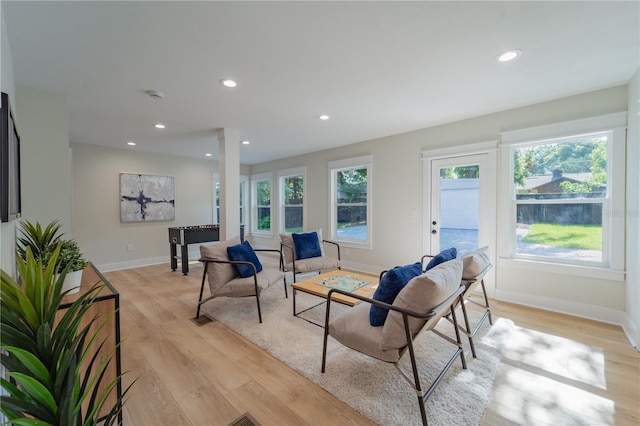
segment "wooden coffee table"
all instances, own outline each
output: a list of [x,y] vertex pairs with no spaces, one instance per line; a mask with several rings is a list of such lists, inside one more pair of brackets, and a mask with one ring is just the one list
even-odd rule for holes
[[[351,271],[343,270],[334,270],[322,274],[316,275],[301,281],[292,284],[293,294],[293,315],[296,316],[323,303],[325,303],[329,292],[334,285],[345,290],[349,291],[349,287],[359,282],[367,284],[352,291],[352,293],[368,297],[372,297],[378,284],[379,277],[373,275]],[[318,304],[299,312],[296,312],[296,292],[299,291],[325,299],[325,300]],[[362,301],[339,293],[334,293],[331,300],[349,306],[354,306]]]

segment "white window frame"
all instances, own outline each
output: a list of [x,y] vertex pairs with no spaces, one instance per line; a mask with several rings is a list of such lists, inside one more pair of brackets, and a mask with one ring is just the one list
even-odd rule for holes
[[[245,175],[240,175],[240,184],[244,189],[240,199],[241,207],[244,207],[240,216],[240,224],[246,226],[247,222],[247,208],[248,186],[248,182],[249,178]],[[218,212],[218,205],[217,207],[218,198],[216,194],[216,186],[219,185],[219,177],[218,173],[213,172],[213,204],[212,223],[220,223]]]
[[307,219],[306,199],[307,187],[306,166],[293,168],[278,171],[278,182],[279,204],[279,232],[283,233],[287,232],[285,229],[285,208],[286,210],[285,201],[285,196],[284,185],[285,179],[293,177],[302,176],[303,180],[303,203],[298,207],[302,208],[303,222],[303,229],[306,229]]
[[212,176],[213,186],[213,195],[212,218],[212,224],[220,224],[218,212],[219,208],[218,204],[219,198],[216,192],[216,187],[220,185],[218,173],[213,172]]
[[[330,230],[330,239],[337,242],[347,247],[367,249],[371,250],[373,246],[373,217],[372,213],[373,197],[373,155],[364,156],[328,162],[329,176],[329,208]],[[367,201],[366,205],[367,225],[367,240],[361,240],[342,238],[337,237],[337,173],[343,171],[358,168],[367,168]]]
[[[263,236],[272,236],[274,227],[273,200],[274,196],[273,173],[269,172],[265,173],[250,175],[251,191],[251,224],[252,234]],[[269,231],[261,230],[258,229],[258,218],[257,211],[258,207],[257,202],[257,184],[263,181],[269,181],[271,188],[271,197],[269,206],[271,222]],[[268,206],[259,206],[263,208]]]
[[[499,244],[499,256],[503,264],[550,272],[615,280],[624,280],[624,244],[618,243],[625,240],[624,204],[625,200],[625,174],[626,112],[622,112],[538,127],[505,132],[501,133],[502,192],[499,223],[508,223],[509,228],[507,232],[502,232]],[[603,203],[603,234],[602,263],[591,262],[569,261],[564,259],[556,261],[552,258],[516,255],[516,217],[515,184],[513,180],[513,149],[579,138],[583,136],[605,134],[609,135],[607,145],[607,198],[594,199],[593,202]],[[575,200],[569,199],[562,202],[571,203]]]

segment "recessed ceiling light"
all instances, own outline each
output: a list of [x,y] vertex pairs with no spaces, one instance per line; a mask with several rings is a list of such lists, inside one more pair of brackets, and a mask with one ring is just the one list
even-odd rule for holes
[[222,79],[221,78],[220,83],[226,87],[233,88],[237,86],[237,84],[234,80],[228,79]]
[[136,143],[132,141],[128,141],[130,142],[127,142],[127,145],[131,146],[135,146],[136,144]]
[[160,129],[164,129],[167,127],[164,124],[160,123],[156,123],[154,126],[155,128]]
[[213,155],[210,153],[205,153],[206,158],[207,157],[211,157]]
[[508,62],[513,60],[517,58],[523,54],[522,50],[518,49],[514,49],[504,52],[497,57],[498,62]]
[[317,117],[321,120],[328,120],[330,117],[329,116],[325,114],[322,114]]
[[244,145],[249,145],[250,143],[251,142],[247,140],[243,140],[241,143]]

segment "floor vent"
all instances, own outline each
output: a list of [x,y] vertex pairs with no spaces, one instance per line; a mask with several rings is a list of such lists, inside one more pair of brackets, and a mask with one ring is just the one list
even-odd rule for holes
[[229,424],[229,426],[260,426],[260,424],[248,413],[244,413],[241,417]]

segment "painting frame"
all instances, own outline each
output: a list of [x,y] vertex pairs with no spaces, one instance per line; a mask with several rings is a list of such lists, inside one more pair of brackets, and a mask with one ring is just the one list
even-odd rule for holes
[[175,180],[174,176],[168,176],[133,173],[119,173],[120,193],[120,223],[145,222],[175,221]]

